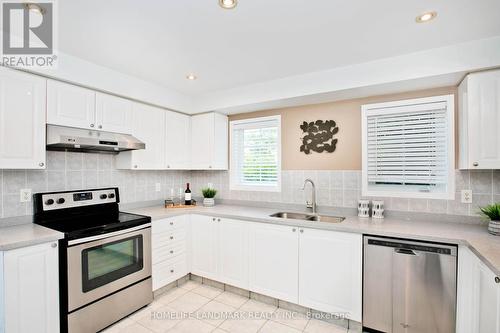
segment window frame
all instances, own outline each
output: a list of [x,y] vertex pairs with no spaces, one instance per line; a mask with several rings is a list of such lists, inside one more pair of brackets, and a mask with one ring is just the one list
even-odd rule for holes
[[[421,199],[440,199],[453,200],[455,197],[455,97],[453,93],[449,95],[445,95],[428,97],[411,99],[380,103],[362,105],[361,109],[362,127],[362,196],[367,197],[395,197]],[[368,166],[367,156],[368,158],[367,125],[368,116],[377,115],[386,113],[388,108],[408,106],[420,104],[435,103],[442,102],[446,103],[447,135],[447,159],[448,163],[447,188],[446,192],[420,192],[417,188],[411,190],[412,186],[407,185],[408,191],[398,191],[398,185],[394,185],[394,191],[390,191],[382,189],[369,189],[367,170]],[[385,185],[385,189],[390,188],[390,185]]]
[[[230,190],[243,191],[277,192],[281,192],[281,172],[282,154],[281,145],[282,141],[281,134],[281,115],[274,115],[272,116],[257,117],[238,120],[230,121],[229,128],[229,132],[230,170],[229,169],[230,177]],[[236,181],[238,174],[234,172],[236,166],[233,157],[233,139],[234,127],[235,125],[248,124],[265,121],[269,121],[272,120],[276,120],[277,122],[278,133],[277,146],[277,155],[278,159],[277,164],[277,183],[275,186],[265,185],[245,185]]]

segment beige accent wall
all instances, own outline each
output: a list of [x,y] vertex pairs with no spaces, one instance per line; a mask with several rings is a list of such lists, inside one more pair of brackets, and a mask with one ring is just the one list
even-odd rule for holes
[[[285,108],[238,114],[229,116],[229,121],[281,114],[282,125],[282,170],[361,170],[361,105],[366,104],[450,94],[455,94],[457,100],[457,87],[443,87],[433,89],[403,93],[370,97],[327,103]],[[319,120],[334,120],[339,128],[339,132],[335,136],[338,140],[336,150],[332,153],[320,153],[312,152],[308,156],[300,150],[302,132],[299,127],[303,121],[314,121]],[[455,110],[458,103],[455,101]]]

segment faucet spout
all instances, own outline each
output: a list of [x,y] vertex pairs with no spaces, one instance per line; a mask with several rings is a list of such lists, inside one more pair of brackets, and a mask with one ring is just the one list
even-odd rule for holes
[[312,209],[312,213],[315,214],[317,213],[316,193],[316,190],[314,182],[310,179],[306,179],[304,182],[304,184],[302,190],[305,190],[307,183],[310,183],[312,187],[312,195],[311,202],[307,201],[306,202],[306,207]]

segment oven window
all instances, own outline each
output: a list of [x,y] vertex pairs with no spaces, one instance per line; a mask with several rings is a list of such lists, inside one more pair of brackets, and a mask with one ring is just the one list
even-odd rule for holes
[[86,249],[82,251],[82,287],[84,293],[138,271],[142,270],[143,266],[143,235],[135,236]]

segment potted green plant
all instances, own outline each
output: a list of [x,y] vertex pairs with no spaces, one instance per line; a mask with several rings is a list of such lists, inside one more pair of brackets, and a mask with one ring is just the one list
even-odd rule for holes
[[495,204],[488,205],[484,207],[480,207],[481,214],[488,218],[490,220],[489,222],[488,229],[489,233],[496,235],[500,235],[500,204],[498,203],[493,203]]
[[204,198],[203,203],[204,206],[209,207],[213,206],[215,205],[215,201],[214,197],[216,196],[217,192],[215,189],[207,187],[202,189],[202,193]]

